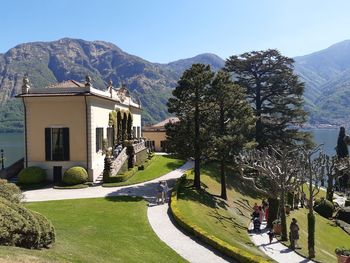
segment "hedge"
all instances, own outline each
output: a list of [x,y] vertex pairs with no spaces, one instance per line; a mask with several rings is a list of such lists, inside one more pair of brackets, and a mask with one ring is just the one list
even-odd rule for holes
[[114,183],[127,181],[129,179],[137,172],[138,168],[137,166],[134,167],[129,169],[129,170],[122,174],[119,174],[115,176],[111,176],[108,178],[105,179],[107,180],[103,182],[108,183]]
[[12,183],[8,183],[8,181],[6,180],[0,179],[0,197],[2,197],[6,199],[11,202],[16,203],[20,203],[20,200],[21,202],[23,196],[21,191],[16,185]]
[[326,199],[322,198],[321,199],[320,201],[316,200],[315,203],[314,210],[322,216],[326,218],[328,218],[332,217],[334,211],[334,207],[333,203]]
[[30,167],[28,167],[23,169],[18,175],[19,183],[24,184],[38,184],[43,182],[46,181],[46,177],[47,177],[45,170],[42,169],[42,168],[34,166]]
[[87,171],[82,167],[76,166],[68,169],[65,172],[62,179],[62,182],[67,185],[75,185],[84,183],[88,180],[88,176]]
[[20,204],[12,203],[4,198],[0,198],[0,245],[17,246],[27,248],[38,248],[47,247],[55,242],[55,232],[51,223],[43,216],[26,208]]
[[176,183],[171,195],[170,206],[170,210],[175,220],[185,231],[190,233],[197,237],[205,243],[217,249],[222,253],[243,263],[264,263],[270,262],[265,259],[261,257],[253,255],[250,253],[241,249],[237,248],[218,238],[214,236],[210,235],[205,231],[199,227],[195,225],[188,219],[183,216],[179,210],[177,204],[177,196],[180,185],[187,179],[183,175]]

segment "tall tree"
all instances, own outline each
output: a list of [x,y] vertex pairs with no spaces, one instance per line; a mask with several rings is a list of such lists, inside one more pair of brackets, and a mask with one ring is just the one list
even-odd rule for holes
[[243,89],[232,82],[230,74],[220,70],[216,75],[212,83],[209,93],[209,103],[212,109],[208,119],[211,139],[210,138],[212,153],[211,151],[212,157],[220,162],[221,188],[221,198],[227,200],[226,181],[226,165],[228,161],[233,155],[238,154],[241,149],[249,142],[248,136],[254,123],[253,113],[249,104],[245,99]]
[[[180,120],[178,125],[184,125],[186,126],[190,123],[193,127],[188,134],[183,134],[188,138],[183,138],[180,142],[186,140],[187,143],[193,145],[193,152],[188,152],[188,157],[194,157],[195,164],[194,171],[194,187],[200,190],[200,164],[203,151],[208,140],[204,138],[207,133],[205,132],[207,128],[206,122],[209,106],[207,103],[208,91],[210,88],[210,84],[214,75],[210,68],[210,66],[201,64],[193,64],[189,69],[185,71],[178,82],[177,86],[172,93],[174,97],[169,99],[168,104],[168,111],[176,115]],[[173,140],[175,148],[180,149],[182,145]],[[181,132],[186,128],[180,128]]]
[[281,55],[278,50],[271,49],[264,51],[255,51],[236,56],[231,56],[226,62],[225,67],[227,71],[232,72],[236,82],[245,89],[247,98],[253,107],[256,117],[255,132],[255,136],[260,148],[270,145],[292,145],[298,142],[309,143],[311,138],[308,133],[299,131],[298,126],[303,124],[306,120],[307,113],[303,109],[303,99],[304,85],[293,72],[293,59]]

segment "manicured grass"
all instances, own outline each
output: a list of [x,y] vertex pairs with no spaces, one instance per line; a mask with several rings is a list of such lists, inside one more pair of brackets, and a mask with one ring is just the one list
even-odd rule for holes
[[134,197],[112,197],[107,199],[103,198],[40,202],[27,204],[27,207],[41,213],[51,220],[55,227],[57,236],[55,245],[50,249],[36,250],[23,249],[21,248],[0,246],[0,262],[114,262],[183,262],[182,258],[178,255],[161,241],[152,230],[148,222],[146,212],[147,208],[147,204],[143,199]]
[[[350,247],[350,236],[344,231],[339,227],[336,226],[332,221],[325,218],[315,213],[316,218],[315,233],[315,242],[316,260],[322,262],[330,263],[338,261],[334,252],[336,247]],[[287,223],[288,229],[292,218],[296,218],[298,222],[300,230],[299,232],[300,238],[298,244],[302,249],[296,251],[307,257],[308,253],[307,246],[307,216],[308,210],[304,208],[304,209],[293,210],[287,218]],[[289,245],[289,241],[284,244]]]
[[[201,228],[209,234],[215,236],[233,246],[247,251],[253,254],[267,258],[267,256],[258,249],[251,241],[247,231],[247,227],[250,221],[250,216],[252,212],[252,208],[255,202],[261,202],[258,196],[254,195],[252,190],[235,177],[229,175],[228,186],[228,197],[230,201],[226,202],[214,195],[220,195],[219,170],[216,164],[212,163],[203,167],[201,175],[201,180],[205,190],[199,192],[190,186],[180,188],[178,196],[178,207],[181,214],[186,218],[191,219],[192,223]],[[193,179],[192,170],[187,178]]]
[[149,181],[159,177],[179,167],[185,163],[185,161],[176,158],[172,156],[163,155],[165,156],[155,155],[152,159],[151,164],[144,169],[146,170],[140,170],[135,173],[131,178],[124,182],[112,183],[104,183],[103,186],[106,187],[111,187],[129,185],[136,184],[142,182]]

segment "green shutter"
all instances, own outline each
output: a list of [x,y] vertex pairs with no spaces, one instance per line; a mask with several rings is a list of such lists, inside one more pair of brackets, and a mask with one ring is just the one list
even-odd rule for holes
[[69,128],[63,128],[63,160],[65,161],[69,161],[70,159],[70,151],[69,134]]
[[45,157],[46,161],[51,161],[51,128],[45,128]]

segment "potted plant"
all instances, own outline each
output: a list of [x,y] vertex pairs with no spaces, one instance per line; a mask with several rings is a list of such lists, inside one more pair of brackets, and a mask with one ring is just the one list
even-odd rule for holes
[[285,211],[287,215],[289,215],[291,210],[291,205],[287,204],[286,206],[285,204]]
[[282,230],[281,221],[280,219],[277,219],[272,222],[273,226],[273,233],[276,235],[280,235]]
[[335,251],[336,254],[338,259],[338,263],[350,263],[350,249],[348,248],[340,247],[342,248],[336,248]]

